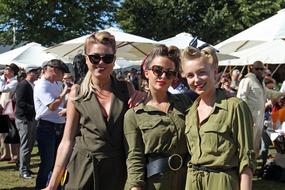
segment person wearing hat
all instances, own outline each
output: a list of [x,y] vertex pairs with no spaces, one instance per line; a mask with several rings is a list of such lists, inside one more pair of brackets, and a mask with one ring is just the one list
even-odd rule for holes
[[19,160],[20,165],[19,169],[20,175],[23,179],[31,179],[30,162],[31,154],[33,146],[35,141],[36,133],[36,129],[35,112],[33,96],[34,81],[38,79],[39,73],[39,68],[29,67],[25,69],[26,73],[26,78],[20,82],[18,84],[16,88],[16,116],[15,120],[16,126],[19,132],[20,140],[20,155]]
[[[18,82],[17,79],[17,75],[19,71],[19,67],[16,64],[12,63],[10,65],[6,65],[3,75],[1,75],[0,80],[0,93],[1,95],[0,100],[0,104],[3,109],[7,103],[11,100],[15,92],[16,87]],[[15,145],[9,144],[9,146],[4,144],[4,140],[6,135],[2,134],[0,134],[0,150],[1,154],[0,161],[5,160],[9,160],[9,156],[8,155],[10,151],[10,161],[8,162],[15,163],[16,161],[18,156],[17,155],[17,146]]]
[[64,98],[66,94],[70,91],[70,87],[66,86],[64,89],[61,81],[63,80],[64,73],[68,72],[67,66],[60,60],[56,59],[52,59],[43,65],[42,74],[41,78],[35,83],[34,92],[34,98],[35,110],[36,114],[35,118],[38,122],[37,129],[37,133],[36,137],[38,144],[41,162],[39,168],[39,170],[36,181],[36,189],[40,189],[44,188],[47,183],[49,173],[52,171],[56,157],[56,153],[58,145],[61,140],[64,128],[65,121],[65,117],[62,117],[59,113],[64,107]]

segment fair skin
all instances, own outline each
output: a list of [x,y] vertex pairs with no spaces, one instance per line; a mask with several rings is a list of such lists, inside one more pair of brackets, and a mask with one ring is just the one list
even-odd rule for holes
[[[73,86],[69,96],[70,96],[67,105],[67,118],[63,137],[61,142],[58,148],[58,152],[53,172],[49,185],[46,189],[56,189],[60,182],[61,177],[67,164],[72,152],[72,148],[75,142],[75,137],[80,117],[79,113],[76,109],[74,103],[70,99],[75,98],[77,94],[77,90],[76,86]],[[111,82],[110,75],[112,71],[114,64],[106,64],[101,60],[98,65],[92,64],[86,55],[86,63],[89,70],[92,74],[92,81],[96,89],[107,95],[107,98],[110,98],[112,93],[111,90]],[[108,54],[113,53],[112,48],[101,44],[94,44],[90,49],[88,54],[100,53],[98,54]],[[108,114],[110,110],[110,103],[104,101],[100,102],[106,113]]]
[[[145,104],[156,108],[160,110],[160,111],[167,112],[169,107],[169,104],[167,95],[167,91],[168,89],[175,77],[172,77],[168,79],[166,77],[164,72],[161,77],[156,76],[153,72],[152,70],[146,70],[145,72],[145,76],[149,81],[149,86],[150,94],[145,101]],[[168,69],[173,71],[175,70],[175,66],[173,62],[167,58],[165,57],[158,56],[153,59],[153,60],[150,66],[148,67],[150,68],[154,65],[160,66],[163,67],[163,71]],[[140,187],[132,187],[131,190],[142,190],[142,188]]]
[[[72,152],[72,148],[75,142],[75,136],[78,130],[80,115],[76,109],[73,100],[77,95],[79,85],[73,85],[70,92],[68,101],[67,106],[67,116],[64,133],[62,140],[58,148],[56,161],[50,181],[47,188],[44,189],[51,190],[56,189],[60,182],[62,176],[67,165]],[[92,75],[92,82],[96,90],[96,95],[98,100],[102,107],[102,112],[105,116],[109,116],[111,104],[112,91],[111,88],[111,80],[110,76],[113,70],[115,58],[112,64],[105,64],[101,58],[99,64],[92,64],[86,55],[86,62],[88,69]],[[89,49],[88,55],[98,53],[102,55],[107,54],[112,54],[113,52],[112,48],[108,46],[101,44],[93,44]],[[130,95],[133,100],[137,97],[141,98],[143,96],[134,94],[129,91]],[[137,102],[133,102],[130,104],[137,104]]]
[[[187,79],[188,84],[190,88],[200,95],[201,99],[198,106],[198,116],[200,124],[210,115],[214,107],[216,93],[215,84],[216,79],[218,71],[211,64],[207,64],[207,60],[200,57],[195,59],[186,61],[182,66],[183,74]],[[252,187],[252,178],[253,176],[252,171],[249,167],[245,167],[240,176],[240,190],[250,190]]]
[[[52,82],[52,83],[57,81],[61,81],[63,76],[63,71],[62,71],[57,68],[48,66],[44,69],[43,73],[43,77],[50,82]],[[69,87],[65,87],[58,98],[56,98],[53,102],[48,105],[48,107],[51,111],[55,111],[57,109],[64,99],[64,96],[71,91]]]
[[15,76],[13,71],[8,67],[4,69],[4,73],[3,74],[5,78],[9,79]]

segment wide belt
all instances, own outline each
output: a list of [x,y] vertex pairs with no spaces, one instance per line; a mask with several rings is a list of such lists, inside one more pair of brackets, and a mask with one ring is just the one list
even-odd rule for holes
[[147,178],[154,176],[154,175],[163,173],[167,171],[177,171],[183,167],[181,166],[186,166],[187,163],[190,158],[191,157],[187,154],[183,155],[177,154],[173,154],[169,156],[156,154],[152,154],[147,156],[147,165],[146,170],[147,168],[146,174],[147,172]]
[[192,168],[196,170],[199,170],[207,172],[211,172],[215,173],[226,172],[237,170],[237,167],[225,168],[215,168],[209,167],[202,165],[198,165],[192,164]]

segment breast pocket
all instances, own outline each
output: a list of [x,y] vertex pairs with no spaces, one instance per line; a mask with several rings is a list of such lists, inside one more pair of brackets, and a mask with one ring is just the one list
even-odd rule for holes
[[154,149],[158,147],[167,146],[170,144],[171,144],[172,139],[175,134],[174,133],[171,129],[172,124],[170,121],[161,119],[162,118],[157,118],[159,119],[152,119],[148,121],[144,121],[139,127],[142,133],[143,140],[145,145],[146,149]]
[[205,151],[214,154],[220,154],[220,152],[224,152],[225,151],[229,148],[229,144],[231,143],[232,139],[229,128],[227,125],[222,125],[217,123],[213,123],[213,127],[203,129],[203,138],[201,139],[204,139],[202,143],[204,146]]

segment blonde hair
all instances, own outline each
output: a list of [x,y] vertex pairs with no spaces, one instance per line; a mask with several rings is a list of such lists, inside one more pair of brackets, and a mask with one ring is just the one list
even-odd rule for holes
[[206,47],[201,50],[198,49],[193,47],[188,47],[182,52],[181,59],[181,65],[183,69],[183,67],[187,61],[192,60],[199,58],[203,58],[206,62],[206,63],[212,65],[216,70],[218,67],[218,60],[217,56],[216,51],[214,48],[207,46],[209,47]]
[[[84,46],[84,53],[87,55],[90,51],[91,47],[95,44],[102,44],[104,45],[112,48],[114,55],[116,52],[116,44],[115,37],[108,32],[106,31],[102,31],[100,32],[91,34],[86,40]],[[89,71],[88,71],[85,76],[80,86],[80,90],[78,96],[74,98],[76,99],[75,100],[83,99],[83,101],[84,101],[88,100],[91,96],[92,92],[96,91],[95,90],[94,86],[92,83],[92,73]]]

